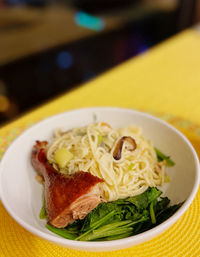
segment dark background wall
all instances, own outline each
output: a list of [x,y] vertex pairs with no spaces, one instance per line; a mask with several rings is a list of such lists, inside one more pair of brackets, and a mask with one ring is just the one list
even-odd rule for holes
[[[134,56],[146,51],[160,42],[189,27],[199,20],[199,13],[197,9],[199,1],[188,0],[178,1],[147,1],[113,0],[78,0],[72,1],[22,0],[1,1],[0,10],[0,124],[12,119],[49,99],[69,90]],[[38,34],[32,40],[25,42],[20,39],[28,33],[34,32],[34,26],[44,23],[44,19],[48,19],[50,30],[46,27],[42,35]],[[51,33],[52,26],[62,15],[66,16],[56,26],[56,30]],[[20,10],[23,14],[29,11],[28,18],[22,19],[23,15],[16,15]],[[39,46],[37,50],[25,51],[30,45]],[[21,48],[21,52],[16,55],[10,56],[14,47],[16,51]],[[68,33],[64,40],[60,40],[67,31]],[[51,9],[51,15],[47,15],[49,8]],[[6,38],[11,38],[6,46]],[[63,14],[55,16],[58,11]],[[41,13],[37,17],[36,12]],[[45,13],[44,18],[41,16]]]

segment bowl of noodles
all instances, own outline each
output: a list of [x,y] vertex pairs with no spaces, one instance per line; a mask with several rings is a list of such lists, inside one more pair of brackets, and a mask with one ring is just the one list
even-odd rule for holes
[[31,127],[15,140],[3,157],[0,168],[0,197],[9,214],[23,227],[38,236],[54,243],[70,248],[89,251],[104,251],[120,249],[136,245],[151,239],[160,234],[175,223],[189,207],[195,197],[199,184],[199,164],[197,154],[188,139],[176,129],[164,121],[145,113],[128,109],[108,107],[98,107],[75,110],[53,116],[46,119]]

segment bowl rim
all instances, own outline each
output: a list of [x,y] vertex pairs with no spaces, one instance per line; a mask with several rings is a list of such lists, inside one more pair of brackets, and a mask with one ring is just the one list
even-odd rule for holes
[[[57,244],[63,245],[81,250],[82,249],[87,249],[91,251],[95,248],[102,248],[102,252],[110,249],[108,248],[114,248],[121,249],[125,247],[125,245],[129,245],[134,242],[134,245],[148,240],[155,237],[163,232],[177,221],[184,213],[188,209],[192,202],[197,192],[200,182],[200,170],[199,159],[197,154],[194,148],[191,143],[186,136],[182,134],[179,130],[167,122],[148,113],[128,108],[114,107],[109,106],[103,107],[93,107],[79,108],[59,113],[48,117],[38,122],[27,129],[20,134],[10,145],[7,149],[2,158],[0,162],[0,198],[5,208],[12,218],[16,221],[23,227],[27,230],[36,235],[42,238]],[[4,194],[1,186],[2,180],[3,169],[3,165],[6,161],[10,151],[14,144],[32,130],[39,126],[43,123],[47,122],[52,119],[61,116],[71,113],[71,114],[84,111],[93,111],[95,114],[95,110],[99,110],[104,111],[109,110],[116,111],[129,112],[134,113],[141,116],[152,119],[157,122],[164,125],[169,129],[173,131],[181,137],[183,141],[187,144],[193,155],[195,163],[195,182],[191,192],[187,199],[177,212],[165,221],[156,227],[139,234],[131,236],[126,238],[110,241],[97,241],[93,242],[79,241],[71,240],[56,236],[52,233],[53,234],[48,234],[44,232],[39,230],[22,219],[15,213],[9,205]]]

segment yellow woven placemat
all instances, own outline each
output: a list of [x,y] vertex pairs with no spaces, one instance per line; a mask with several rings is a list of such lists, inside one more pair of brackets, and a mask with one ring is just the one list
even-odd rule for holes
[[[131,256],[144,257],[187,257],[193,257],[191,256],[200,257],[200,190],[199,190],[192,204],[186,212],[172,227],[162,234],[154,239],[134,247],[122,250],[107,252],[101,252],[95,253],[72,250],[63,248],[52,244],[28,232],[15,222],[8,214],[0,201],[0,257],[9,256],[21,256],[19,257],[28,256],[47,257],[51,256],[68,257],[80,257],[84,256],[89,257],[93,257],[100,256],[98,257],[114,256],[127,257]],[[180,119],[171,115],[156,114],[160,117],[171,123],[185,134],[190,140],[197,151],[197,152],[200,157],[200,127],[188,121]],[[22,131],[37,121],[33,121],[16,128],[12,128],[4,134],[4,136],[0,138],[0,159],[10,144]]]

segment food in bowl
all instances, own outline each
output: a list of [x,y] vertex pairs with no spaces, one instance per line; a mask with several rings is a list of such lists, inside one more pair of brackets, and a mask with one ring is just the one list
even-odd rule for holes
[[[149,240],[160,234],[172,226],[185,212],[191,204],[196,194],[199,187],[199,160],[197,154],[188,139],[179,131],[164,121],[161,120],[148,114],[129,109],[106,107],[93,107],[64,112],[48,118],[34,125],[19,136],[11,145],[2,158],[0,168],[0,195],[1,201],[10,215],[23,227],[35,235],[59,245],[77,250],[92,251],[107,251],[121,249],[134,246]],[[93,241],[69,240],[53,233],[45,227],[47,219],[40,219],[38,214],[41,208],[43,199],[42,195],[44,187],[35,180],[35,174],[30,161],[30,152],[37,139],[50,141],[52,134],[56,127],[62,127],[64,131],[85,126],[93,122],[94,112],[98,118],[98,121],[104,121],[110,124],[114,128],[124,127],[133,124],[142,128],[144,137],[150,140],[159,149],[163,152],[171,156],[175,163],[174,167],[166,167],[166,172],[170,177],[170,183],[165,183],[160,187],[156,186],[163,192],[162,196],[168,196],[171,201],[171,206],[184,201],[184,203],[173,215],[164,222],[157,226],[144,232],[118,240],[111,240],[107,241],[103,238],[103,242],[96,239]],[[62,234],[62,228],[58,230]],[[191,219],[191,212],[189,211],[189,215]],[[64,232],[66,232],[66,228],[63,228]]]
[[46,227],[53,232],[65,238],[83,241],[104,241],[120,239],[134,235],[145,231],[159,224],[172,215],[183,203],[172,206],[168,206],[170,201],[167,197],[161,197],[162,192],[156,187],[161,186],[166,182],[170,182],[165,170],[166,166],[173,166],[174,162],[167,156],[162,153],[149,141],[143,136],[141,128],[136,126],[127,126],[123,128],[117,129],[112,128],[108,123],[102,122],[97,123],[92,123],[86,126],[63,131],[57,129],[49,143],[46,141],[40,142],[38,140],[33,148],[31,161],[34,167],[40,174],[38,178],[44,183],[45,192],[44,205],[39,216],[42,218],[46,217],[48,221]]

